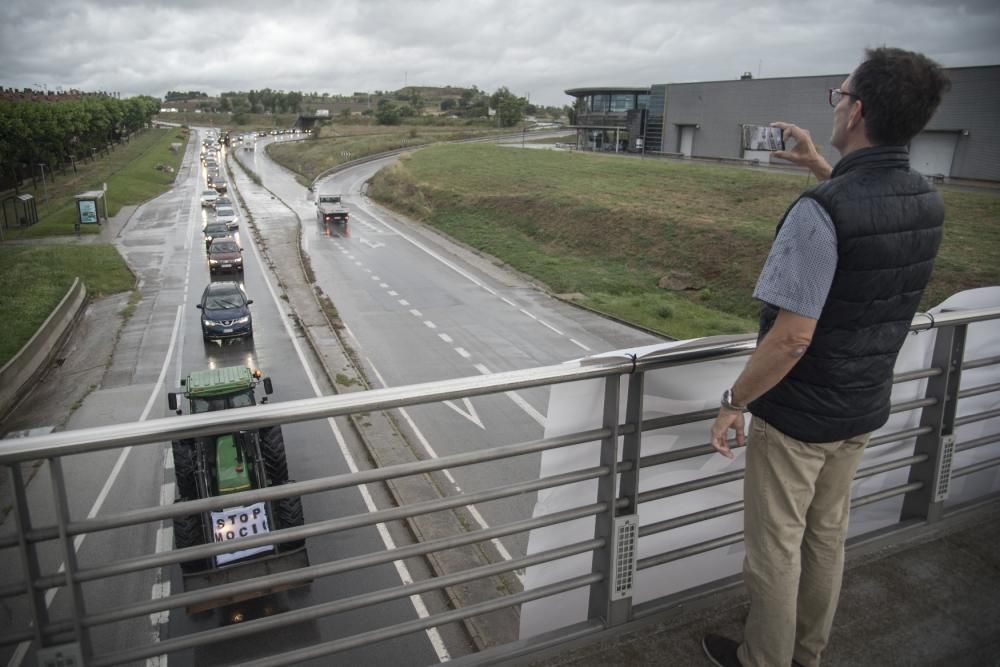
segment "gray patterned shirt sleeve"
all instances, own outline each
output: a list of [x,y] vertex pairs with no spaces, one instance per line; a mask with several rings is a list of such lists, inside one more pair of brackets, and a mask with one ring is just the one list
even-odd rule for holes
[[836,232],[829,214],[813,199],[805,197],[798,201],[790,211],[774,241],[753,295],[757,299],[782,309],[815,319],[819,318],[828,295],[836,269],[838,257]]

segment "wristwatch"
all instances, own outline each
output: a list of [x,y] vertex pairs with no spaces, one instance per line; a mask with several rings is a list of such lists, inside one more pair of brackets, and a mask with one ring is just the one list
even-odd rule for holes
[[745,412],[747,408],[745,405],[736,405],[733,401],[733,394],[732,389],[727,389],[722,393],[721,405],[724,409],[742,412]]

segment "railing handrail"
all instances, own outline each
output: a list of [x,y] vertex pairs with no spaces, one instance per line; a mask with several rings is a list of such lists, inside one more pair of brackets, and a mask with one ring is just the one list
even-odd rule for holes
[[[376,389],[352,393],[272,403],[194,415],[170,416],[138,422],[86,428],[2,441],[0,445],[0,466],[26,461],[200,436],[234,428],[247,429],[347,415],[357,412],[379,410],[603,377],[617,373],[624,374],[664,367],[748,354],[756,347],[755,335],[723,336],[700,339],[654,351],[639,357],[595,357],[540,367]],[[1000,307],[935,314],[919,313],[912,319],[911,330],[916,331],[1000,318]]]

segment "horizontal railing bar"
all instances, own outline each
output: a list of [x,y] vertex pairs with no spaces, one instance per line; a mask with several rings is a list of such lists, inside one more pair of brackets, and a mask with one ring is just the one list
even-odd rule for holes
[[705,444],[662,453],[653,455],[645,456],[640,458],[640,465],[641,469],[665,464],[715,453],[714,449],[711,445]]
[[854,480],[860,479],[878,474],[924,462],[929,458],[927,454],[919,454],[874,465],[858,470],[855,475]]
[[[304,661],[398,637],[464,620],[469,618],[591,585],[602,580],[602,574],[589,573],[531,590],[410,621],[385,628],[380,628],[363,633],[270,656],[241,664],[245,667],[251,666],[300,664]],[[94,657],[88,664],[94,667],[108,667],[160,655],[159,644],[152,644],[144,647]]]
[[1000,457],[998,457],[952,470],[952,478],[961,477],[988,469],[1000,465]]
[[[11,445],[0,450],[0,465],[43,457],[52,457],[216,434],[236,429],[251,430],[274,425],[316,420],[474,396],[601,377],[632,371],[632,360],[619,360],[596,364],[568,363],[536,368],[460,378],[289,401],[276,402],[197,414],[176,415],[139,422],[51,433],[12,440]],[[708,359],[718,356],[720,351],[688,351],[687,357]]]
[[739,480],[744,477],[744,470],[740,469],[709,476],[702,478],[640,493],[637,500],[640,504],[674,496]]
[[[69,523],[66,528],[69,536],[163,520],[192,513],[215,510],[296,495],[304,495],[386,481],[391,479],[519,456],[603,439],[611,434],[609,429],[601,428],[544,439],[474,451],[366,470],[260,489],[189,501],[181,508],[171,505],[146,508]],[[47,526],[34,529],[26,534],[30,543],[58,538],[58,527]],[[4,540],[0,540],[0,548],[5,546]]]
[[636,565],[637,570],[646,569],[703,553],[739,542],[743,540],[743,531],[729,534],[660,554],[637,560]]
[[607,510],[607,505],[602,502],[484,529],[396,548],[390,551],[363,554],[358,556],[310,566],[292,571],[267,575],[249,580],[224,584],[205,590],[179,593],[163,598],[123,606],[107,610],[107,614],[116,614],[116,620],[145,615],[170,609],[231,597],[258,590],[302,583],[315,579],[426,555],[433,552],[456,548],[541,527],[545,527],[593,515]]
[[955,418],[955,427],[999,417],[1000,417],[1000,408]]
[[280,667],[286,665],[297,665],[305,660],[313,657],[317,658],[370,644],[380,640],[389,639],[424,630],[431,627],[437,627],[544,598],[596,584],[604,580],[600,573],[589,573],[551,584],[494,600],[479,603],[453,611],[447,612],[397,625],[389,631],[379,629],[357,635],[307,647],[296,651],[279,654],[247,663],[244,667]]
[[[167,441],[220,433],[236,429],[255,429],[273,425],[299,422],[443,401],[458,398],[499,393],[520,389],[564,383],[743,355],[755,347],[752,335],[735,339],[728,337],[721,342],[708,339],[656,351],[638,359],[613,357],[595,358],[541,367],[392,387],[386,387],[359,392],[264,404],[207,413],[165,417],[134,423],[120,424],[57,432],[13,440],[0,450],[0,465],[8,465],[22,461]],[[917,314],[911,323],[911,331],[1000,318],[1000,307],[939,314],[932,317],[925,314]]]
[[893,383],[896,384],[933,377],[941,375],[943,371],[939,368],[932,367],[932,368],[909,371],[904,373],[894,374],[893,379]]
[[967,360],[963,362],[962,367],[963,370],[969,370],[993,365],[1000,364],[1000,356],[994,356],[992,357],[987,357],[974,360]]
[[992,383],[994,384],[983,385],[961,390],[958,393],[958,398],[962,399],[994,392],[1000,391],[1000,383]]
[[[738,501],[729,504],[669,519],[640,527],[639,536],[641,537],[678,528],[695,523],[742,511],[744,505],[743,501]],[[922,462],[929,458],[925,453],[872,466],[859,470],[855,476],[855,480]]]
[[[566,485],[597,478],[606,473],[606,469],[595,467],[467,494],[463,494],[367,513],[312,523],[302,527],[278,531],[286,541],[320,536],[357,528],[404,519],[439,511],[510,497],[543,489]],[[172,564],[231,552],[234,547],[232,543],[212,543],[173,551],[127,559],[114,564],[77,570],[76,580],[84,582]],[[239,540],[239,549],[249,549],[274,543],[273,533]],[[64,582],[64,574],[37,579],[36,587],[49,588]]]
[[922,488],[923,482],[915,482],[901,485],[863,496],[857,498],[852,500],[851,505],[852,510],[856,508],[908,493]]
[[[496,575],[593,551],[603,546],[604,541],[599,538],[567,545],[510,561],[504,561],[444,576],[416,581],[412,583],[292,610],[274,616],[257,619],[226,627],[217,628],[161,641],[157,646],[162,654],[212,644],[223,640],[234,639],[260,632],[270,631],[407,597],[462,584]],[[85,626],[103,624],[94,616]]]
[[27,591],[23,581],[16,584],[10,584],[0,587],[0,600],[7,598],[25,594]]
[[939,400],[935,397],[928,397],[926,398],[916,399],[891,405],[890,414],[895,414],[921,408],[936,405]]
[[717,416],[719,410],[718,406],[707,409],[674,415],[670,415],[648,419],[644,419],[642,423],[642,431],[646,432],[713,419]]
[[743,511],[744,501],[737,501],[728,504],[645,525],[640,526],[639,533],[640,538],[707,520]]
[[0,646],[4,646],[18,644],[25,641],[32,641],[35,637],[35,633],[31,630],[27,630],[16,633],[6,634],[0,637]]
[[961,452],[973,449],[982,446],[988,445],[1000,441],[1000,433],[985,436],[965,442],[957,444],[955,448],[955,452]]
[[933,432],[933,428],[929,426],[920,426],[871,438],[867,447],[873,447],[903,440],[914,437],[918,437]]
[[[678,549],[637,560],[636,567],[642,569],[653,567],[696,555],[738,542],[743,540],[743,532],[741,531],[691,545]],[[879,492],[860,497],[852,501],[851,505],[852,509],[891,497],[904,494],[910,491],[920,488],[922,484],[918,482],[899,486]],[[1000,458],[996,461],[1000,465]]]
[[911,331],[918,331],[949,326],[953,326],[1000,318],[1000,308],[995,307],[943,312],[931,315],[927,313],[917,313],[911,323]]

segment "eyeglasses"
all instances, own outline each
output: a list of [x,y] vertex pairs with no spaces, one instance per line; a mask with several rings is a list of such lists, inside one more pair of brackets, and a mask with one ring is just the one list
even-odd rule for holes
[[831,107],[836,107],[844,96],[852,97],[860,101],[861,99],[859,96],[853,93],[836,88],[832,88],[828,90],[828,99]]

